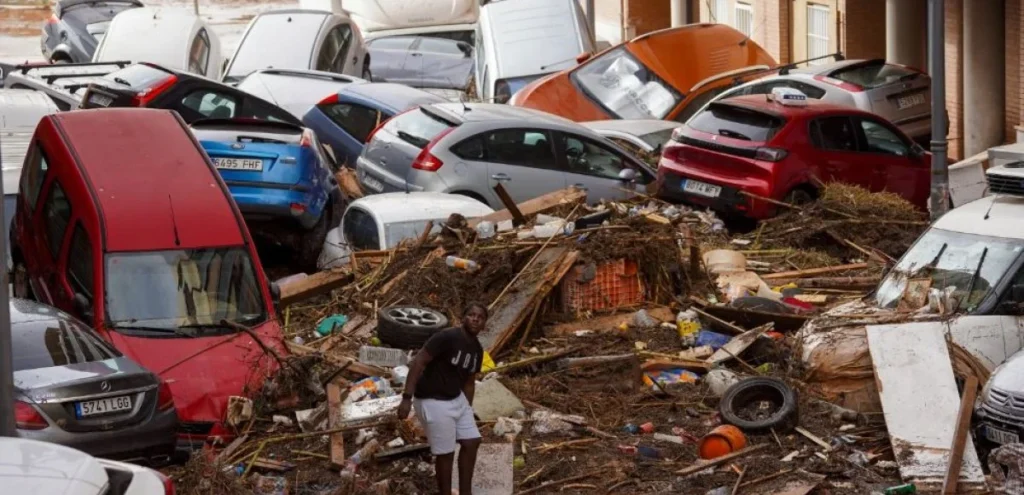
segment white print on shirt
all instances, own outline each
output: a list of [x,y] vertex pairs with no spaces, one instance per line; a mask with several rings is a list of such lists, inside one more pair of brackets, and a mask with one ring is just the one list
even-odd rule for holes
[[[460,367],[471,371],[476,369],[476,364],[477,356],[471,353],[466,353],[463,357],[463,353],[460,349],[457,354],[452,359],[450,362],[453,366]],[[462,361],[460,366],[460,357]]]

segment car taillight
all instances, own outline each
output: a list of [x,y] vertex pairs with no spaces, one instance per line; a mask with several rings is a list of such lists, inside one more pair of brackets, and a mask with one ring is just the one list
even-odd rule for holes
[[306,210],[306,206],[298,203],[290,203],[290,213],[294,216],[298,216],[303,214]]
[[160,478],[164,488],[164,495],[175,495],[176,491],[174,484],[171,478],[158,471],[154,471],[159,478]]
[[789,154],[786,150],[775,148],[764,147],[756,149],[755,159],[759,160],[775,162],[779,161],[785,158]]
[[177,82],[177,76],[172,75],[155,85],[141,91],[133,97],[133,106],[140,107],[144,107],[163,92],[172,86]]
[[435,144],[446,135],[454,130],[454,127],[449,127],[433,138],[421,151],[411,165],[412,168],[429,172],[436,172],[444,163],[430,152],[430,151]]
[[320,101],[317,105],[330,105],[335,104],[339,102],[339,94],[331,94]]
[[676,128],[672,131],[671,138],[672,141],[681,142],[682,138],[684,134],[683,129],[681,126]]
[[59,19],[55,14],[51,14],[51,16],[46,20],[46,24],[50,24],[50,25],[59,23]]
[[172,408],[174,405],[173,397],[169,386],[167,382],[161,381],[158,390],[157,409],[163,411]]
[[37,430],[46,428],[49,426],[46,420],[31,404],[21,401],[16,400],[14,404],[14,409],[16,428],[26,430]]

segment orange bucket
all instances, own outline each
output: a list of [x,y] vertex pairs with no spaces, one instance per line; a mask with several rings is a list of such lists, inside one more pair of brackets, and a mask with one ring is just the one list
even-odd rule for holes
[[700,458],[707,460],[714,459],[744,448],[747,444],[747,440],[743,432],[738,428],[732,425],[720,425],[699,440],[698,451]]

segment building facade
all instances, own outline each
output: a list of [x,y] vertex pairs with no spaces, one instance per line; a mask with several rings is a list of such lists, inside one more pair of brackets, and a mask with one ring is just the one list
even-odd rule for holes
[[[596,0],[596,35],[613,43],[670,26],[670,2],[681,2],[685,7],[688,22],[714,22],[728,24],[745,33],[771,53],[781,63],[801,62],[820,57],[815,63],[831,61],[829,55],[840,52],[848,58],[880,58],[930,72],[927,61],[927,0]],[[1024,50],[1022,0],[944,0],[946,108],[949,120],[949,154],[955,159],[962,159],[982,152],[991,146],[1016,141],[1018,128],[1024,120],[1021,101],[1024,85],[1020,53]]]

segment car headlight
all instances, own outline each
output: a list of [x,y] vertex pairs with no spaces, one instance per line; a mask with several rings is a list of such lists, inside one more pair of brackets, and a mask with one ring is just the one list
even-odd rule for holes
[[990,375],[990,379],[986,382],[977,398],[975,405],[976,407],[980,407],[980,405],[988,401],[989,395],[993,386],[994,379],[1003,367],[1005,365],[1001,365],[996,367]]

